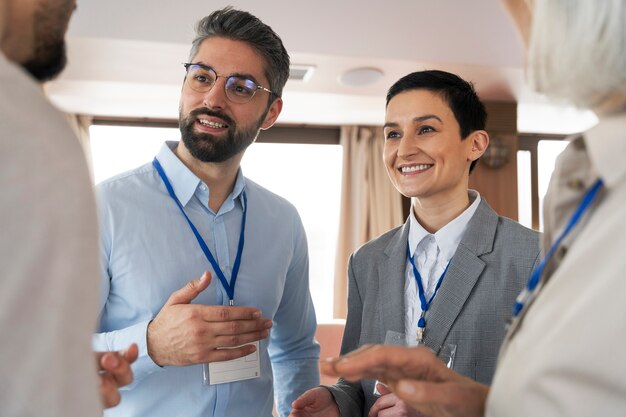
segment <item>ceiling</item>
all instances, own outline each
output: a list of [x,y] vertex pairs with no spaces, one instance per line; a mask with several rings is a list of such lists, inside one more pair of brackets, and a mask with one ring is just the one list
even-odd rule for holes
[[[518,101],[518,129],[524,132],[571,133],[583,130],[596,122],[594,114],[551,103],[524,87],[523,54],[520,41],[499,0],[387,0],[383,1],[355,0],[320,0],[305,2],[294,0],[234,0],[230,2],[201,0],[78,0],[78,7],[68,31],[68,66],[62,76],[48,85],[47,90],[53,100],[66,111],[101,116],[177,119],[179,94],[184,70],[181,63],[186,61],[195,22],[215,9],[228,5],[251,12],[273,28],[281,37],[291,56],[291,63],[316,67],[309,81],[288,81],[284,91],[284,107],[278,123],[313,125],[382,124],[384,119],[384,98],[388,87],[404,74],[421,69],[441,69],[451,71],[473,82],[480,96],[487,101]],[[342,85],[338,80],[345,71],[361,67],[374,67],[383,71],[383,77],[371,85],[358,87]]]

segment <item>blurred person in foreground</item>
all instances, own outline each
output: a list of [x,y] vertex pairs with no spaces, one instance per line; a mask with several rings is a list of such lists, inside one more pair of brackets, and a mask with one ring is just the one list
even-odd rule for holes
[[0,0],[0,190],[0,332],[1,336],[0,349],[0,416],[96,416],[101,414],[102,406],[111,407],[119,403],[118,387],[132,381],[130,363],[136,359],[137,346],[132,345],[124,352],[97,353],[95,362],[89,339],[97,320],[98,274],[98,247],[96,214],[91,182],[82,148],[63,115],[50,104],[38,83],[51,79],[62,70],[66,61],[64,36],[75,5],[75,0]]
[[574,138],[558,159],[545,202],[545,241],[546,257],[532,275],[525,291],[518,297],[491,387],[477,383],[448,369],[424,348],[408,349],[375,345],[366,346],[342,358],[326,361],[323,372],[352,380],[368,377],[384,380],[398,396],[426,416],[591,416],[623,416],[626,410],[626,354],[623,347],[626,333],[626,309],[624,305],[626,262],[626,217],[623,212],[626,198],[626,2],[621,0],[591,2],[584,0],[506,0],[505,4],[517,25],[527,48],[527,76],[533,88],[555,99],[563,99],[596,113],[601,122],[581,137]]

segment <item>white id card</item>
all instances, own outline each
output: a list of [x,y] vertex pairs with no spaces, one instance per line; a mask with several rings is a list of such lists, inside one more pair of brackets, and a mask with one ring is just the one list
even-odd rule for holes
[[214,385],[256,378],[260,376],[259,341],[253,342],[257,349],[251,354],[244,357],[228,361],[218,362],[214,362],[204,365],[203,369],[204,385]]

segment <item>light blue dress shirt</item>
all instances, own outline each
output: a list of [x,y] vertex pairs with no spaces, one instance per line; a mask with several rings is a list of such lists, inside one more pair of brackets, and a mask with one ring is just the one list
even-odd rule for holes
[[208,287],[193,302],[208,305],[228,305],[228,297],[181,212],[167,191],[151,162],[103,182],[97,186],[101,227],[102,285],[100,331],[94,337],[94,348],[98,350],[121,350],[133,342],[139,344],[139,358],[133,366],[135,382],[123,390],[121,405],[105,412],[105,416],[161,416],[270,417],[273,404],[273,380],[280,416],[288,416],[293,400],[306,390],[319,384],[319,347],[314,339],[316,321],[308,283],[308,260],[306,236],[298,213],[290,203],[247,179],[239,171],[233,191],[216,214],[208,207],[209,189],[172,153],[178,142],[166,142],[157,157],[187,214],[202,236],[226,277],[230,278],[240,236],[243,203],[242,192],[246,192],[248,206],[243,254],[235,289],[235,305],[259,307],[263,317],[272,318],[274,323],[269,338],[260,342],[261,377],[254,379],[212,386],[203,386],[202,365],[158,367],[147,354],[146,329],[171,294],[208,269],[214,276]]

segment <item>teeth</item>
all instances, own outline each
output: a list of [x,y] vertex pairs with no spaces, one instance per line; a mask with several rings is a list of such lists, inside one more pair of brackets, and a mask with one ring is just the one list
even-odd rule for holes
[[200,124],[204,125],[202,126],[207,126],[213,128],[225,128],[228,126],[227,125],[219,123],[206,120],[202,119],[199,119]]
[[401,172],[406,173],[412,172],[421,171],[425,170],[431,167],[433,165],[425,164],[420,164],[418,165],[401,167]]

